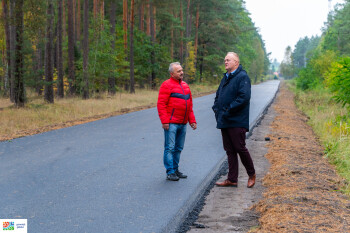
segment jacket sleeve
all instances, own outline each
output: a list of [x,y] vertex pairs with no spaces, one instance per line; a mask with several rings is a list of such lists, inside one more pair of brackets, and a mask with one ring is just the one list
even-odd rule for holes
[[170,116],[169,116],[167,111],[167,107],[169,100],[170,96],[170,92],[171,92],[168,86],[164,83],[160,86],[158,98],[157,104],[157,108],[159,117],[162,124],[168,124],[170,120]]
[[189,118],[189,122],[190,124],[195,123],[196,123],[195,115],[194,114],[193,109],[193,105],[192,94],[190,94],[190,103]]
[[233,112],[240,108],[248,103],[251,97],[251,84],[248,75],[245,75],[242,79],[239,84],[239,87],[236,99],[230,104],[229,109],[226,110],[229,112]]
[[220,89],[222,85],[222,80],[216,92],[216,95],[214,101],[214,106],[213,104],[212,108],[215,113],[219,110],[217,107],[217,102],[219,95]]

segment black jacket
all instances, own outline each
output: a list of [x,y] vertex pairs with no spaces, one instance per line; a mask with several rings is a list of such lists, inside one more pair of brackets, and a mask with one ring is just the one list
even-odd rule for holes
[[212,108],[214,110],[218,129],[227,128],[246,128],[249,132],[249,112],[251,93],[251,85],[250,78],[240,64],[236,71],[232,74],[230,74],[227,79],[225,74],[216,93],[214,104]]

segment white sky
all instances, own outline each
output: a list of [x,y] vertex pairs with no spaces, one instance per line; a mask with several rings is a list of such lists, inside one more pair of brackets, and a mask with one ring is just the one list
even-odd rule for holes
[[[245,0],[246,4],[246,8],[251,14],[250,16],[261,34],[264,41],[267,52],[271,52],[270,58],[272,62],[276,58],[280,63],[283,59],[285,50],[287,46],[291,46],[292,50],[299,39],[307,36],[309,37],[317,35],[321,35],[321,29],[327,20],[328,12],[328,0]],[[343,0],[332,0],[332,7],[337,3],[343,3]]]

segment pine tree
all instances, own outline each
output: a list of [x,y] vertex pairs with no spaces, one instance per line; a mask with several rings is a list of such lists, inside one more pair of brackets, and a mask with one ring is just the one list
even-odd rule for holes
[[74,1],[70,0],[68,2],[68,75],[69,85],[70,95],[74,95],[76,91],[75,84],[76,86],[75,79],[75,74],[74,55],[74,46],[75,48],[74,40],[75,42],[74,35],[74,11],[73,2]]
[[131,15],[130,34],[130,93],[135,93],[135,86],[134,67],[134,0],[131,0]]
[[88,9],[88,0],[84,0],[83,9],[84,14],[83,19],[83,37],[84,35],[83,42],[83,76],[84,82],[83,93],[83,97],[84,99],[88,99],[89,97],[89,85],[88,66],[89,46],[89,21],[88,14],[89,16]]
[[23,67],[24,69],[23,63],[24,65],[23,54],[23,0],[18,0],[16,1],[15,10],[15,17],[16,37],[15,35],[16,41],[15,52],[15,56],[14,67],[15,65],[14,74],[14,93],[15,105],[18,107],[23,107],[26,99],[24,85],[24,78],[23,74],[24,72]]
[[63,4],[62,0],[58,0],[57,5],[58,3],[58,14],[57,19],[58,17],[57,24],[57,61],[58,81],[58,86],[57,84],[58,92],[58,96],[61,98],[65,97],[64,96],[64,84],[63,79],[64,75],[63,70],[63,56],[62,52],[63,34],[63,24],[62,20],[63,16]]
[[53,20],[54,16],[53,9],[53,5],[52,0],[48,0],[47,19],[46,39],[45,52],[45,81],[44,98],[46,102],[50,103],[54,103],[53,82]]

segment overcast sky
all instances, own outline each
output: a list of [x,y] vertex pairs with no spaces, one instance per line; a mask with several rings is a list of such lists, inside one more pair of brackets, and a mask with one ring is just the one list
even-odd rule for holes
[[[299,39],[306,36],[310,37],[314,35],[321,35],[321,29],[327,20],[328,10],[329,7],[328,0],[245,0],[246,4],[246,8],[251,14],[250,16],[261,34],[265,44],[267,52],[271,52],[270,59],[273,61],[275,57],[280,63],[283,59],[285,50],[287,46],[291,46],[292,50]],[[332,0],[332,7],[337,3],[343,3],[343,0]]]

